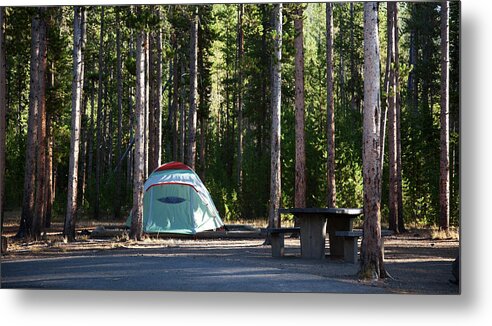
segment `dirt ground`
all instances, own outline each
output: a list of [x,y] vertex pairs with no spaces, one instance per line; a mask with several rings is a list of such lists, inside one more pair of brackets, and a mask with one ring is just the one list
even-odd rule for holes
[[[64,243],[56,224],[43,241],[24,243],[9,239],[9,251],[2,256],[2,262],[7,262],[58,257],[67,257],[93,255],[120,255],[151,254],[156,253],[168,255],[188,255],[194,257],[206,257],[235,260],[239,263],[245,261],[258,266],[280,268],[355,284],[363,284],[383,289],[387,292],[401,294],[460,294],[459,286],[449,281],[453,279],[451,271],[452,262],[459,253],[459,240],[455,232],[453,236],[434,238],[435,234],[429,230],[412,230],[407,233],[385,238],[385,267],[392,277],[375,282],[362,282],[357,279],[358,264],[347,263],[340,259],[334,259],[327,256],[324,261],[300,259],[300,240],[293,238],[285,238],[286,256],[282,258],[272,258],[270,246],[263,245],[264,239],[258,237],[229,239],[223,238],[195,239],[182,239],[148,237],[142,242],[129,241],[125,236],[118,236],[108,239],[91,239],[87,234],[94,226],[80,228],[77,243]],[[14,236],[15,227],[6,227],[3,233],[8,236]]]

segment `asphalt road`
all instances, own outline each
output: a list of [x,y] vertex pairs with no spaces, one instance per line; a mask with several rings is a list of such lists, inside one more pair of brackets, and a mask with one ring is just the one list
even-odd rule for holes
[[50,258],[1,261],[1,288],[69,289],[102,290],[125,290],[235,292],[313,292],[346,293],[384,293],[385,289],[359,284],[353,281],[339,280],[310,272],[312,266],[313,270],[324,267],[320,263],[307,261],[303,269],[299,269],[296,264],[285,264],[270,257],[259,257],[223,256],[205,253],[201,254],[175,251],[171,254],[164,254],[154,251],[142,253],[125,250],[104,254],[88,254]]

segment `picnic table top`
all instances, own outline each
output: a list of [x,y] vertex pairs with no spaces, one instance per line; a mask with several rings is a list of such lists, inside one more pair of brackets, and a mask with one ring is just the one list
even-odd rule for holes
[[319,214],[334,215],[338,214],[342,215],[357,216],[363,213],[363,209],[359,208],[279,208],[277,212],[285,214],[287,213],[296,214]]

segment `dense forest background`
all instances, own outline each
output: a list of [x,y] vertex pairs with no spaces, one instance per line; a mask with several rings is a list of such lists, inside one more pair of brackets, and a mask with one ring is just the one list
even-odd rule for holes
[[[141,6],[137,15],[136,7],[86,7],[85,71],[83,85],[81,144],[79,160],[79,216],[108,220],[126,218],[132,206],[132,166],[135,104],[136,44],[137,31],[144,25],[149,34],[149,84],[151,107],[161,106],[149,120],[149,142],[154,143],[160,120],[162,133],[161,162],[183,161],[188,148],[187,136],[190,89],[190,23],[196,12],[198,17],[197,157],[195,169],[208,188],[223,220],[263,218],[267,221],[270,183],[271,73],[273,62],[273,4],[219,5],[180,5]],[[399,3],[398,34],[400,72],[402,180],[403,215],[406,222],[422,225],[439,224],[440,100],[440,3]],[[334,42],[334,87],[337,207],[362,207],[363,13],[363,3],[338,3],[333,6]],[[73,7],[50,7],[43,11],[47,25],[46,125],[48,154],[49,207],[45,221],[62,220],[66,211],[71,131],[72,87]],[[22,207],[29,103],[32,16],[39,13],[38,8],[7,7],[5,11],[6,95],[6,145],[5,210],[17,210]],[[327,206],[327,124],[325,3],[304,4],[305,118],[306,146],[306,207]],[[282,207],[294,207],[295,161],[295,112],[294,21],[297,3],[283,6],[281,146]],[[460,2],[450,2],[450,116],[450,216],[452,224],[458,224],[460,215],[460,106],[459,44]],[[385,77],[387,35],[386,3],[379,3],[381,65],[381,84]],[[386,223],[388,214],[388,158],[385,154],[382,191],[382,219]],[[387,97],[382,87],[381,101]]]

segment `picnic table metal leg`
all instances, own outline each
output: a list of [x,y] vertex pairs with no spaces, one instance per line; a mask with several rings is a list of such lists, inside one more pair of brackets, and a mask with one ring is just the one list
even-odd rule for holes
[[325,250],[326,228],[326,219],[321,216],[311,216],[298,219],[300,220],[301,233],[301,257],[304,258],[325,259]]
[[333,216],[328,218],[328,228],[330,251],[330,256],[344,256],[345,252],[344,251],[344,238],[336,236],[335,233],[337,231],[351,231],[353,228],[353,220],[351,219],[340,217]]

